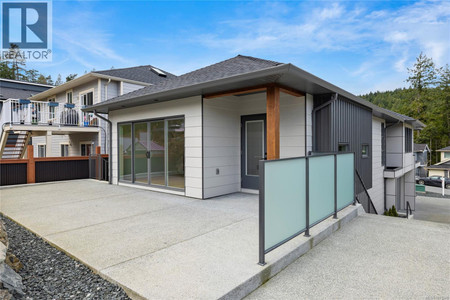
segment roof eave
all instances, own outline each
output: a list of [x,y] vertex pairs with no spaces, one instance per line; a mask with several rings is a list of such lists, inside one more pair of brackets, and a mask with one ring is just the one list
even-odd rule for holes
[[[253,72],[246,73],[201,83],[177,88],[148,95],[140,96],[134,98],[121,100],[110,103],[100,103],[83,109],[83,111],[90,112],[94,110],[101,113],[107,113],[112,110],[153,103],[151,101],[152,100],[160,98],[172,98],[174,99],[188,97],[183,95],[200,95],[204,94],[203,90],[220,87],[222,85],[230,84],[272,75],[279,74],[285,72],[289,69],[290,64],[284,64]],[[142,103],[146,101],[149,103]]]

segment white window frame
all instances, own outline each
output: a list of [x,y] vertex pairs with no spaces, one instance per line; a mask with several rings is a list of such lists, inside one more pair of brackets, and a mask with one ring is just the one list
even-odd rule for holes
[[81,106],[85,106],[86,104],[83,103],[83,99],[82,99],[84,95],[85,95],[92,92],[92,104],[95,104],[95,89],[93,88],[92,88],[79,92],[79,98],[80,104]]
[[[47,152],[46,144],[44,143],[38,143],[37,146],[37,157],[46,157],[46,150]],[[44,156],[41,156],[40,153],[40,148],[42,148],[43,146],[44,151],[44,153],[43,151]]]
[[[65,142],[66,143],[60,143],[60,151],[61,157],[65,157],[69,156],[69,150],[70,144]],[[67,155],[63,155],[62,150],[62,146],[67,146]]]
[[[94,150],[93,146],[95,144],[91,141],[81,141],[80,144],[80,156],[88,156],[93,154],[93,148]],[[89,145],[91,147],[90,154],[88,155],[83,155],[82,152],[82,145]]]
[[[74,104],[73,103],[73,90],[71,89],[67,91],[66,92],[66,103]],[[68,95],[71,94],[71,98],[69,103]]]

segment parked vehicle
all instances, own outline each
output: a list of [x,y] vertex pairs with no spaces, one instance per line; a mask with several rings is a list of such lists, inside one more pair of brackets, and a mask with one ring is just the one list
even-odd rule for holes
[[432,176],[430,177],[422,177],[418,179],[416,179],[416,183],[424,185],[434,186],[441,187],[442,185],[442,178],[445,178],[445,187],[446,189],[450,189],[450,178],[446,178],[441,176]]

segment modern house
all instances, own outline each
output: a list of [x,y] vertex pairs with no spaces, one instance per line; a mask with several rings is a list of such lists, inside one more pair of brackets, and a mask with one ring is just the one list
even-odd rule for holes
[[428,166],[429,158],[430,154],[431,156],[431,151],[427,144],[418,144],[414,143],[414,151],[415,161],[418,165],[416,169],[416,176],[422,177],[426,177],[427,176],[427,172],[426,167]]
[[396,205],[398,209],[404,209],[408,201],[414,210],[415,198],[415,162],[413,152],[413,130],[419,130],[425,126],[419,121],[376,106],[293,65],[239,55],[233,58],[100,102],[86,108],[83,112],[107,115],[112,129],[111,160],[112,183],[205,199],[236,192],[254,192],[258,191],[259,161],[313,155],[321,153],[354,152],[356,170],[363,184],[357,187],[356,193],[360,194],[367,190],[377,211],[381,213],[388,207]]
[[34,93],[15,94],[7,97],[0,119],[2,127],[0,150],[0,157],[7,158],[21,158],[26,150],[24,146],[31,137],[36,157],[81,156],[88,155],[92,152],[95,146],[101,146],[103,153],[107,153],[105,146],[108,142],[108,128],[103,120],[99,119],[91,113],[83,113],[80,108],[107,100],[147,86],[160,83],[176,76],[152,66],[148,65],[129,68],[94,71],[58,86],[40,90]]
[[430,177],[431,176],[437,176],[450,177],[450,146],[435,151],[440,153],[440,162],[433,165],[427,167],[428,172]]

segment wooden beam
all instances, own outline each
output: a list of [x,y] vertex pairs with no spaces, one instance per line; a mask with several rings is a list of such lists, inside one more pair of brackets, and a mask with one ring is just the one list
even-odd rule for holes
[[280,88],[277,86],[267,86],[266,100],[267,128],[267,159],[270,160],[275,159],[279,159],[280,155]]
[[258,85],[260,86],[249,87],[245,88],[237,89],[221,92],[216,93],[206,94],[202,97],[205,99],[211,99],[221,97],[236,95],[251,93],[257,92],[261,92],[266,91],[267,86],[265,85]]

